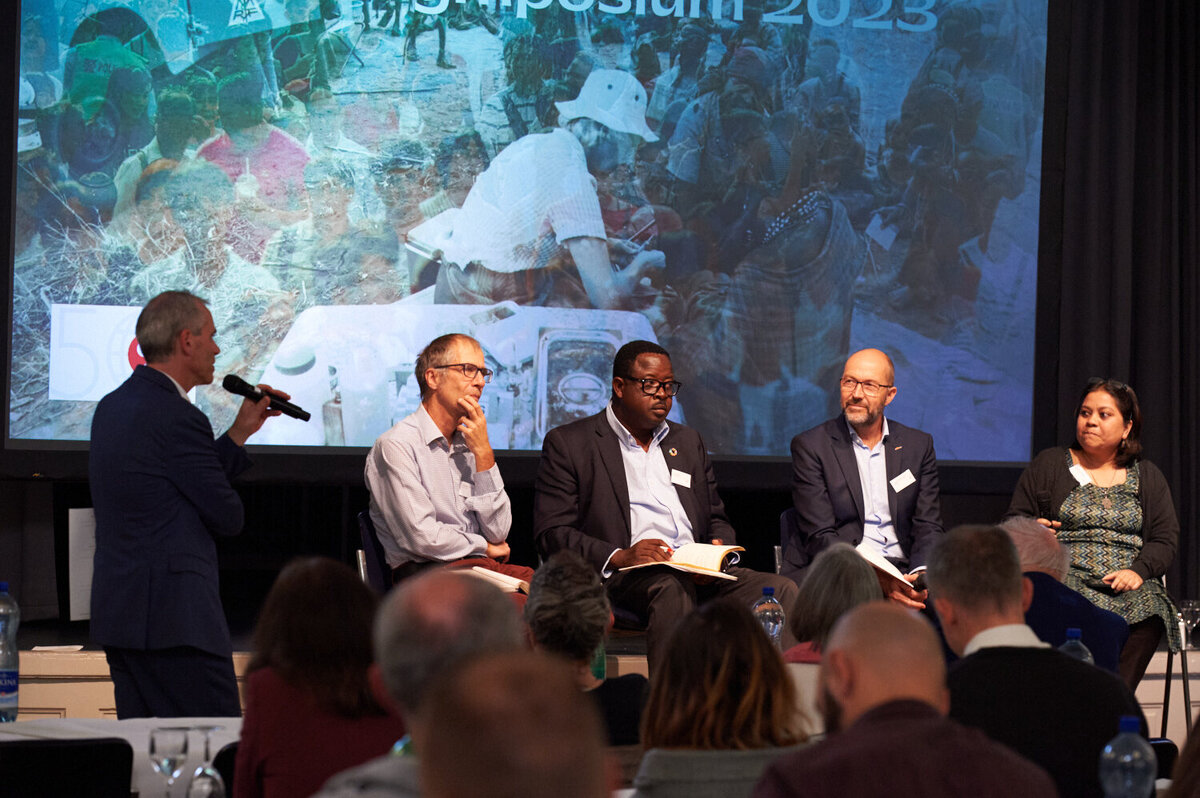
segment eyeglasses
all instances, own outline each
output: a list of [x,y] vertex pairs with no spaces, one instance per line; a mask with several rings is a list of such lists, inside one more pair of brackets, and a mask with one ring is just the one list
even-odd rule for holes
[[644,378],[634,378],[626,376],[621,378],[623,379],[640,383],[642,391],[645,395],[652,396],[656,395],[660,390],[665,389],[669,396],[676,396],[683,384],[677,381],[671,381],[665,382],[654,379]]
[[463,375],[469,380],[474,380],[477,374],[481,374],[486,385],[490,382],[494,372],[486,367],[480,367],[471,363],[458,363],[456,364],[450,364],[433,366],[430,368],[442,369],[454,368],[460,370]]
[[886,385],[878,383],[874,381],[860,381],[852,377],[846,376],[841,380],[840,385],[843,390],[852,394],[856,388],[861,387],[864,395],[870,397],[877,396],[881,391],[893,387],[893,385]]

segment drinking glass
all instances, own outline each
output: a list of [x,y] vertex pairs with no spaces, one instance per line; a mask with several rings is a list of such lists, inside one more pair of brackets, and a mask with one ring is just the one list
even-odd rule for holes
[[188,798],[226,798],[226,788],[220,775],[211,765],[210,740],[212,732],[222,730],[221,726],[209,725],[191,727],[196,731],[204,733],[204,756],[202,764],[196,768],[189,783],[187,793]]
[[1183,601],[1180,605],[1180,615],[1187,631],[1187,637],[1185,641],[1185,648],[1196,648],[1192,641],[1194,629],[1200,624],[1200,600],[1192,599]]
[[165,795],[169,798],[171,789],[176,778],[181,774],[188,751],[188,737],[189,729],[185,727],[159,727],[151,730],[149,741],[149,756],[154,769],[166,777],[167,787]]

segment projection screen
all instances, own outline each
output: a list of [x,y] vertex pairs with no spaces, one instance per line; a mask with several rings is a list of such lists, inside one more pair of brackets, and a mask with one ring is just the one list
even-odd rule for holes
[[437,334],[466,331],[480,341],[495,377],[483,394],[493,446],[506,450],[537,450],[547,429],[600,410],[608,397],[613,353],[627,340],[656,340],[670,351],[681,389],[673,416],[697,428],[718,457],[785,456],[791,436],[836,414],[840,367],[850,350],[876,345],[896,360],[898,395],[888,415],[933,433],[941,460],[1017,462],[1029,458],[1046,17],[1046,0],[346,0],[24,0],[21,6],[6,447],[34,449],[87,440],[93,405],[143,361],[133,331],[139,308],[159,291],[183,288],[207,299],[218,330],[217,382],[194,391],[194,400],[221,432],[241,401],[218,387],[226,372],[279,387],[314,416],[309,423],[277,418],[253,442],[310,449],[365,446],[418,405],[414,357]]

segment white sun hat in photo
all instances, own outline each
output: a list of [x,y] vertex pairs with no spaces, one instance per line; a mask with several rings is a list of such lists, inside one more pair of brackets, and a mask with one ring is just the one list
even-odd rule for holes
[[655,142],[659,138],[645,123],[646,91],[632,74],[618,70],[606,69],[596,69],[589,74],[579,95],[575,100],[556,102],[561,121],[569,121],[579,118],[593,119],[611,129],[640,136],[645,142]]

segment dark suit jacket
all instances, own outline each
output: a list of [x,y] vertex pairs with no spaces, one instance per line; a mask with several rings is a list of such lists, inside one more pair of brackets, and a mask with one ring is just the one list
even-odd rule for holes
[[[600,571],[614,550],[631,546],[629,493],[619,443],[603,412],[551,430],[545,437],[535,485],[534,510],[534,536],[539,552],[546,557],[562,549],[572,549]],[[715,537],[730,545],[736,541],[717,490],[711,463],[698,432],[669,421],[669,432],[659,446],[669,467],[691,475],[691,488],[675,486],[682,505],[692,525],[692,537],[698,542],[710,542]]]
[[1025,572],[1034,585],[1032,602],[1025,614],[1025,621],[1041,640],[1057,648],[1066,641],[1065,630],[1069,627],[1081,628],[1081,640],[1092,653],[1096,665],[1117,675],[1120,652],[1129,634],[1128,624],[1120,615],[1098,607],[1083,595],[1060,583],[1048,574],[1037,572]]
[[1098,759],[1105,744],[1118,733],[1120,715],[1135,715],[1141,720],[1143,735],[1147,727],[1138,701],[1119,677],[1049,648],[992,647],[979,650],[953,664],[946,677],[950,692],[950,718],[976,728],[1045,769],[1055,780],[1062,798],[1087,798],[1103,795],[1098,777]]
[[99,401],[92,422],[89,475],[96,520],[96,545],[91,604],[91,636],[99,644],[139,650],[187,646],[220,655],[229,655],[231,644],[219,595],[217,555],[214,536],[239,534],[243,524],[243,507],[229,480],[250,464],[245,451],[225,435],[215,441],[208,417],[181,396],[166,374],[140,365],[125,383]]
[[[824,548],[838,539],[856,547],[863,537],[864,498],[852,441],[844,417],[839,416],[796,436],[791,443],[793,474],[793,501],[798,520],[793,542],[784,541],[782,574],[794,577]],[[930,551],[943,531],[941,520],[937,465],[931,435],[888,419],[889,436],[885,444],[886,475],[889,482],[908,469],[916,481],[898,493],[888,486],[889,505],[898,541],[912,568],[923,566]]]

